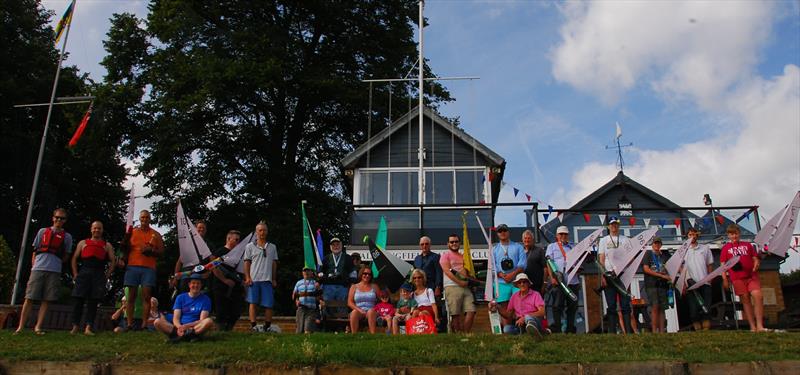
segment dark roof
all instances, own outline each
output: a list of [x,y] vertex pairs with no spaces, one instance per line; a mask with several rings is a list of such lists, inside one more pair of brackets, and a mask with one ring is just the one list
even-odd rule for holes
[[630,178],[620,171],[614,178],[572,206],[570,210],[580,210],[586,208],[591,203],[616,187],[620,187],[624,190],[629,189],[637,190],[644,195],[654,200],[662,206],[658,208],[677,209],[682,208],[677,204]]
[[[396,120],[389,126],[383,129],[342,159],[342,165],[347,169],[354,168],[359,159],[369,150],[388,138],[393,134],[408,124],[412,119],[416,118],[419,112],[417,107],[415,107]],[[446,129],[463,142],[471,146],[495,166],[504,166],[505,162],[504,158],[481,143],[461,129],[449,122],[429,107],[423,107],[423,116],[433,119],[433,122]]]

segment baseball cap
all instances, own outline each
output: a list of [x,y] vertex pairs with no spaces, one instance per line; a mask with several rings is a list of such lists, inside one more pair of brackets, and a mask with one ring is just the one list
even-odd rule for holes
[[499,232],[504,231],[508,231],[509,229],[509,227],[505,224],[501,224],[496,227],[496,231]]
[[513,284],[515,284],[520,281],[524,280],[530,282],[530,280],[526,274],[524,273],[520,273],[518,274],[517,274],[513,282]]
[[338,237],[334,237],[330,239],[329,244],[333,244],[335,242],[341,242],[341,241]]
[[413,291],[413,287],[408,283],[405,283],[401,285],[401,289],[403,289],[410,292]]
[[612,224],[615,223],[619,224],[620,222],[619,218],[615,216],[610,216],[609,219],[608,224]]
[[663,245],[662,239],[659,237],[654,237],[652,241],[654,243],[662,243]]
[[559,226],[556,231],[557,234],[569,234],[569,229],[565,226]]

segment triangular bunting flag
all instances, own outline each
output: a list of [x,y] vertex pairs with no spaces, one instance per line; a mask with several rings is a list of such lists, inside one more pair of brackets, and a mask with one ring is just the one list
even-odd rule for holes
[[631,226],[635,226],[636,222],[636,221],[635,217],[631,216],[628,220],[629,221],[629,225]]
[[548,213],[551,214],[553,213],[553,207],[552,205],[548,205]]
[[559,221],[559,222],[563,222],[563,215],[564,217],[563,213],[559,213],[558,212],[557,217]]
[[659,225],[663,228],[666,224],[666,219],[658,219],[658,221]]
[[649,224],[651,220],[651,218],[644,218],[641,220],[643,220],[645,227],[649,227]]
[[549,213],[543,213],[544,222],[548,222],[547,221],[550,215]]
[[519,189],[518,189],[515,187],[513,189],[514,195],[516,198],[519,192]]
[[703,226],[706,227],[710,225],[711,223],[711,219],[708,217],[704,217],[703,220]]
[[532,198],[531,195],[527,194],[525,194],[526,197],[528,202],[530,202]]
[[589,223],[591,219],[590,214],[587,213],[583,213],[583,216],[586,223]]
[[680,218],[676,218],[673,220],[673,224],[674,223],[676,227],[680,227],[681,225],[682,219]]
[[604,214],[598,214],[598,217],[600,221],[601,225],[605,223],[606,215]]
[[723,225],[725,220],[724,216],[720,215],[717,215],[716,218],[720,225]]
[[694,228],[695,227],[696,219],[694,218],[688,218],[688,221],[690,225],[690,227]]

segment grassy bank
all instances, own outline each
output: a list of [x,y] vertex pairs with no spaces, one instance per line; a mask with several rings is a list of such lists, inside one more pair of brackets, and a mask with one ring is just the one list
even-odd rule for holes
[[394,366],[439,365],[531,364],[641,361],[730,362],[800,359],[800,333],[776,333],[754,334],[743,332],[684,333],[663,335],[646,334],[633,336],[601,335],[568,336],[555,335],[538,342],[527,336],[519,337],[480,335],[448,335],[391,337],[383,335],[337,335],[333,334],[289,335],[234,333],[215,333],[199,343],[166,344],[163,336],[150,333],[130,333],[119,335],[101,333],[94,337],[72,336],[65,332],[52,332],[40,337],[29,332],[13,337],[10,331],[1,331],[0,336],[0,358],[13,362],[30,360],[150,363],[179,363],[209,366],[262,363],[276,365],[297,366],[330,364],[385,367]]

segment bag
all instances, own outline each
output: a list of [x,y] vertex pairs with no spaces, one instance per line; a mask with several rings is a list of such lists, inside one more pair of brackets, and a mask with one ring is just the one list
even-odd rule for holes
[[422,314],[416,317],[406,320],[406,332],[408,335],[419,334],[436,334],[436,328],[434,318],[429,315]]

